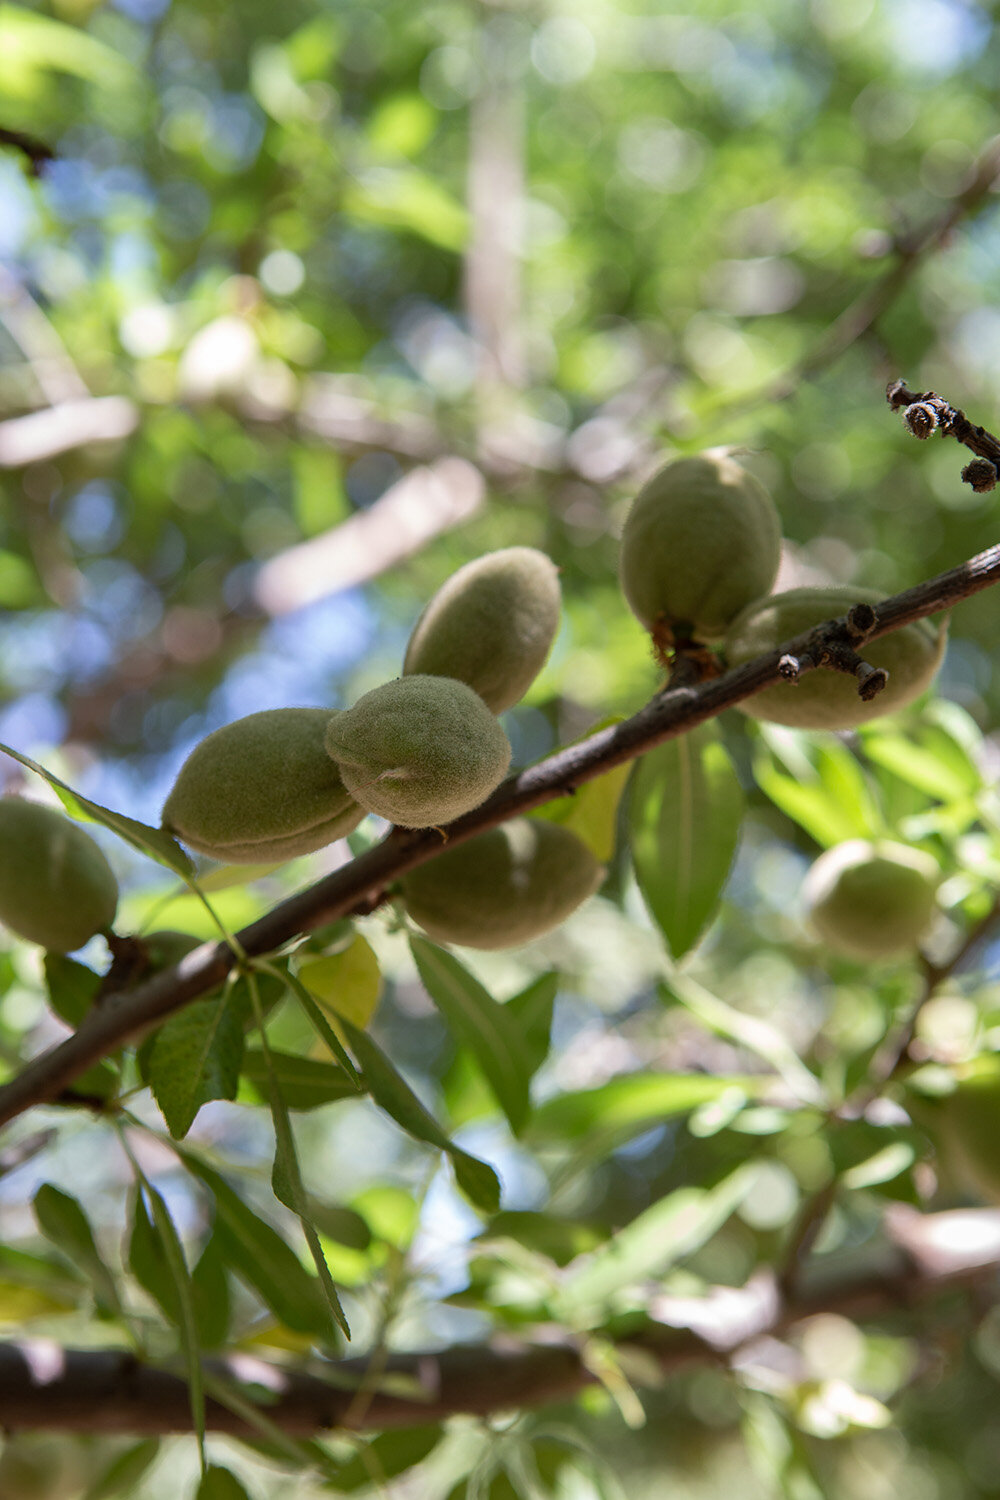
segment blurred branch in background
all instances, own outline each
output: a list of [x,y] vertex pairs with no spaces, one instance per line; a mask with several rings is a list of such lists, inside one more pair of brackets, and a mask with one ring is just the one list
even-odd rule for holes
[[64,401],[28,414],[0,422],[0,468],[16,469],[44,461],[91,444],[119,441],[131,435],[139,426],[140,410],[128,397],[106,396]]
[[[898,1202],[888,1206],[882,1220],[883,1237],[848,1256],[831,1256],[799,1297],[783,1301],[771,1272],[763,1268],[744,1287],[716,1286],[693,1298],[652,1293],[647,1326],[618,1346],[641,1357],[628,1364],[638,1384],[657,1384],[662,1377],[701,1364],[731,1363],[738,1371],[767,1367],[776,1340],[803,1320],[827,1312],[876,1322],[960,1286],[978,1287],[994,1278],[1000,1266],[1000,1210],[970,1209],[925,1215]],[[375,1389],[361,1406],[354,1395],[368,1373],[368,1358],[360,1357],[318,1366],[312,1375],[241,1353],[205,1363],[206,1371],[244,1391],[255,1386],[266,1391],[265,1415],[289,1434],[311,1435],[332,1429],[381,1430],[436,1421],[461,1413],[482,1415],[567,1400],[598,1379],[587,1365],[586,1339],[509,1346],[475,1344],[386,1356],[382,1378],[390,1388]],[[190,1431],[190,1401],[186,1383],[172,1372],[142,1364],[131,1352],[68,1350],[46,1340],[0,1344],[0,1422],[8,1433],[23,1428],[89,1432],[161,1434]],[[209,1400],[205,1414],[208,1431],[255,1437],[255,1428],[218,1401]],[[399,1394],[400,1378],[413,1382],[413,1395]],[[794,1351],[782,1348],[784,1375]]]
[[57,406],[63,402],[87,400],[91,394],[56,330],[20,280],[0,263],[0,320],[25,357],[43,400],[50,406]]
[[277,555],[262,566],[253,585],[254,599],[267,614],[276,617],[343,589],[364,583],[414,553],[436,535],[470,518],[481,506],[486,492],[483,476],[473,464],[454,455],[414,469],[390,487],[368,510],[359,511],[335,528]]
[[[524,80],[516,54],[517,44],[504,27],[505,16],[494,14],[480,26],[477,39],[481,85],[470,103],[467,197],[471,226],[464,262],[464,302],[470,329],[479,349],[476,389],[481,442],[487,439],[491,422],[502,415],[504,387],[521,385],[525,377],[523,347],[520,264],[524,194]],[[493,7],[483,6],[480,14],[489,17]]]

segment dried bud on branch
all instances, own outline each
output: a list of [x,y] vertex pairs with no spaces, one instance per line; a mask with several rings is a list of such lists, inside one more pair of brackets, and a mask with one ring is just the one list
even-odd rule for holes
[[996,486],[998,479],[998,471],[996,465],[988,459],[981,457],[975,457],[961,470],[961,478],[977,493],[984,493],[990,491]]
[[904,414],[904,422],[915,437],[921,440],[925,440],[938,428],[938,415],[931,405],[923,402],[917,402],[906,407]]

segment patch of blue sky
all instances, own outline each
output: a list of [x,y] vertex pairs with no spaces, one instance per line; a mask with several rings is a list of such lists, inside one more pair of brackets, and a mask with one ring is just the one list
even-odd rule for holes
[[0,159],[0,257],[9,258],[18,255],[29,239],[37,223],[37,214],[32,196],[32,191],[25,179],[23,171],[11,156]]
[[264,630],[255,650],[234,664],[211,700],[208,729],[258,710],[289,706],[339,707],[330,686],[358,663],[371,645],[375,627],[375,615],[360,590],[352,590],[324,599],[278,619]]
[[0,651],[3,655],[5,684],[15,694],[54,691],[71,681],[77,684],[94,678],[108,668],[114,656],[108,633],[98,622],[76,615],[45,611],[25,614],[7,619],[0,628]]
[[84,581],[83,602],[89,615],[103,624],[117,640],[130,640],[146,635],[157,626],[162,616],[163,605],[159,594],[135,568],[120,559],[101,558],[80,566]]
[[979,57],[991,36],[992,26],[990,18],[982,8],[965,0],[887,0],[884,13],[892,59],[898,69],[923,76],[944,77],[973,62]]
[[42,692],[31,692],[0,706],[0,742],[31,756],[61,742],[65,734],[67,725],[66,713],[56,699]]

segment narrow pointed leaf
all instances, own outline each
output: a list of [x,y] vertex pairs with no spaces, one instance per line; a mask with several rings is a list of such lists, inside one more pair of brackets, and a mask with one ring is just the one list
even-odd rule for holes
[[445,1018],[458,1041],[470,1049],[516,1135],[524,1128],[530,1109],[529,1095],[530,1073],[528,1059],[514,1014],[498,1003],[455,957],[422,938],[412,938],[410,946],[423,984]]
[[179,844],[163,829],[150,826],[97,804],[82,796],[37,762],[6,745],[0,743],[0,750],[40,776],[53,787],[67,811],[73,816],[83,820],[96,822],[106,827],[150,857],[172,869],[186,879],[193,873],[194,866]]
[[679,959],[697,944],[713,918],[734,858],[744,806],[743,795],[727,753],[714,726],[704,725],[647,753],[638,763],[632,784],[629,820],[634,868],[639,887],[650,912],[662,930],[674,958]]
[[752,1164],[744,1164],[712,1189],[682,1188],[653,1204],[599,1249],[580,1258],[580,1264],[568,1269],[558,1298],[565,1314],[602,1304],[624,1286],[661,1275],[679,1259],[699,1248],[725,1223],[751,1189],[757,1176]]
[[310,1217],[307,1196],[302,1182],[290,1118],[277,1075],[273,1065],[255,985],[255,976],[250,975],[250,984],[260,1033],[276,1142],[276,1150],[272,1174],[272,1187],[277,1198],[294,1212],[299,1219],[323,1290],[334,1318],[346,1337],[350,1339],[350,1330],[324,1254],[317,1230]]
[[548,1055],[554,1005],[559,986],[559,975],[553,971],[541,976],[505,1003],[505,1010],[513,1016],[518,1027],[529,1076],[533,1076]]
[[[182,1321],[182,1310],[178,1299],[174,1275],[169,1264],[164,1244],[148,1214],[142,1194],[137,1192],[132,1213],[132,1229],[128,1249],[129,1269],[146,1291],[158,1304],[167,1318],[179,1327]],[[224,1341],[229,1323],[229,1291],[217,1243],[213,1235],[206,1245],[190,1277],[192,1303],[200,1348],[215,1347]]]
[[[340,1066],[307,1057],[272,1050],[271,1057],[287,1108],[294,1110],[309,1110],[348,1097],[358,1098],[358,1090]],[[248,1048],[244,1054],[241,1077],[250,1083],[262,1100],[268,1098],[268,1074],[262,1050]]]
[[363,1070],[365,1080],[374,1101],[392,1117],[411,1136],[448,1153],[459,1185],[476,1206],[488,1212],[496,1212],[500,1197],[500,1183],[492,1167],[456,1147],[371,1036],[345,1020],[343,1024],[351,1046]]
[[381,975],[377,957],[365,938],[356,934],[346,948],[339,952],[310,961],[299,968],[298,977],[322,1007],[346,1017],[362,1028],[367,1026],[378,1004],[381,991]]
[[358,1092],[362,1092],[361,1083],[357,1071],[343,1044],[317,1002],[308,989],[296,975],[288,972],[286,976],[287,983],[313,1026],[317,1034],[340,1064]]
[[336,1337],[326,1300],[316,1279],[304,1267],[294,1252],[277,1230],[258,1216],[222,1177],[186,1149],[181,1155],[189,1168],[212,1192],[216,1203],[216,1235],[226,1264],[254,1289],[280,1322],[293,1331],[331,1341]]
[[121,1314],[121,1306],[114,1280],[98,1249],[89,1219],[77,1199],[50,1184],[43,1184],[37,1191],[33,1203],[35,1216],[42,1233],[88,1276],[99,1307],[109,1315]]
[[178,1325],[185,1362],[192,1416],[204,1463],[205,1409],[201,1356],[190,1274],[177,1231],[163,1198],[156,1188],[143,1177],[142,1186],[150,1200],[153,1226],[159,1238],[168,1270],[172,1279],[178,1312]]

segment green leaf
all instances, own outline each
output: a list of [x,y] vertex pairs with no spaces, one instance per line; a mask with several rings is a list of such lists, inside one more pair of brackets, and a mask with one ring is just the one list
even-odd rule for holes
[[[271,1056],[278,1082],[288,1109],[309,1110],[348,1097],[358,1097],[358,1090],[340,1066],[313,1059],[271,1049]],[[261,1099],[267,1100],[268,1074],[263,1052],[259,1049],[247,1049],[244,1055],[241,1076],[250,1082]]]
[[[615,848],[618,808],[632,768],[630,763],[625,763],[584,784],[572,795],[554,799],[532,814],[561,824],[575,833],[599,861],[606,864],[612,858]],[[591,735],[595,730],[620,721],[610,717],[587,732]]]
[[132,1496],[139,1481],[158,1456],[160,1445],[159,1438],[148,1438],[135,1443],[116,1456],[86,1490],[82,1500],[113,1500],[115,1496]]
[[173,1138],[183,1139],[202,1105],[214,1099],[236,1099],[244,1046],[245,1002],[236,985],[228,985],[219,997],[194,1002],[169,1019],[158,1031],[149,1061],[149,1082]]
[[219,1243],[214,1233],[205,1244],[201,1255],[192,1272],[191,1282],[196,1320],[200,1344],[203,1349],[218,1348],[225,1343],[229,1330],[231,1311],[230,1288]]
[[435,179],[413,167],[379,167],[361,173],[345,190],[342,203],[343,212],[351,218],[410,231],[444,249],[456,252],[463,250],[468,233],[468,216],[466,210]]
[[90,1221],[77,1199],[50,1184],[43,1184],[37,1191],[33,1203],[35,1216],[42,1233],[85,1273],[92,1286],[98,1307],[108,1315],[120,1315],[122,1310],[114,1280],[97,1247]]
[[558,1095],[536,1107],[529,1131],[529,1141],[542,1145],[553,1143],[582,1144],[608,1151],[670,1119],[686,1114],[720,1097],[726,1090],[737,1087],[753,1093],[760,1085],[762,1080],[742,1077],[637,1072],[621,1076],[595,1088]]
[[326,1203],[310,1197],[309,1203],[311,1220],[325,1237],[351,1249],[366,1251],[371,1244],[372,1234],[366,1219],[354,1209],[337,1204]]
[[637,764],[632,785],[629,819],[634,870],[644,901],[667,939],[672,955],[678,960],[696,945],[713,917],[734,858],[744,806],[743,795],[727,753],[713,725],[703,725],[648,752]]
[[[137,1192],[132,1211],[132,1230],[128,1251],[129,1269],[143,1287],[158,1304],[169,1321],[178,1326],[182,1323],[183,1312],[177,1293],[176,1283],[163,1241],[149,1217],[142,1194]],[[218,1347],[224,1340],[228,1329],[230,1306],[229,1289],[217,1242],[213,1236],[207,1242],[190,1278],[191,1298],[199,1344],[203,1348]]]
[[203,1474],[197,1492],[196,1500],[251,1500],[247,1492],[240,1482],[228,1469],[212,1464]]
[[[142,852],[186,878],[193,873],[194,867],[180,845],[164,829],[152,827],[101,806],[80,795],[38,763],[6,745],[0,743],[0,750],[40,776],[53,787],[67,811],[78,819],[95,822],[106,827]],[[0,36],[2,36],[2,16],[10,8],[0,6]]]
[[159,1240],[167,1270],[172,1282],[178,1312],[177,1321],[186,1369],[193,1423],[198,1439],[202,1462],[204,1468],[205,1406],[201,1359],[190,1274],[178,1234],[162,1194],[140,1173],[141,1187],[150,1200],[153,1228]]
[[109,88],[119,89],[133,87],[138,80],[133,67],[117,52],[84,30],[18,6],[3,4],[0,8],[0,88],[21,94],[30,87],[33,73],[49,70],[71,74]]
[[[762,749],[755,758],[754,775],[760,789],[785,815],[798,824],[824,849],[849,839],[879,837],[884,830],[884,822],[860,764],[846,746],[836,741],[821,746],[809,745],[790,738],[792,732],[769,725],[760,735],[771,751]],[[790,775],[777,768],[775,757],[780,757],[789,769]]]
[[410,944],[421,980],[458,1040],[470,1049],[516,1135],[523,1129],[530,1111],[529,1089],[530,1068],[514,1014],[498,1003],[455,957],[422,938],[412,937]]
[[424,1460],[439,1443],[443,1435],[443,1428],[438,1424],[414,1427],[382,1433],[360,1450],[355,1457],[338,1470],[335,1483],[339,1491],[348,1492],[382,1484],[408,1471]]
[[356,1069],[343,1044],[318,1004],[304,984],[289,971],[286,975],[287,984],[298,1001],[317,1034],[344,1070],[347,1076],[355,1085],[357,1092],[362,1092],[362,1086]]
[[653,1277],[661,1277],[674,1263],[699,1248],[719,1230],[751,1190],[757,1175],[753,1164],[744,1164],[713,1188],[684,1187],[653,1204],[598,1250],[583,1257],[575,1269],[568,1268],[557,1300],[564,1316],[572,1316],[582,1309],[599,1307],[625,1286]]
[[931,725],[922,727],[913,735],[905,736],[884,731],[864,736],[864,747],[867,757],[903,781],[941,802],[961,801],[978,792],[982,786],[982,778],[978,768],[942,728]]
[[377,957],[367,940],[360,935],[355,935],[349,945],[340,952],[305,963],[298,970],[298,978],[322,1006],[348,1018],[357,1026],[366,1027],[377,1007],[381,990],[381,975]]
[[548,1055],[553,1011],[559,985],[559,975],[554,971],[540,976],[524,989],[506,1002],[505,1010],[513,1016],[520,1033],[521,1043],[529,1078],[535,1074]]
[[45,981],[51,1007],[67,1024],[76,1029],[90,1010],[101,983],[101,977],[85,965],[64,955],[46,951],[44,959]]
[[302,1182],[290,1118],[273,1063],[263,1024],[263,1016],[256,990],[256,978],[252,973],[249,980],[254,1003],[254,1009],[260,1032],[276,1141],[276,1150],[272,1173],[272,1187],[276,1197],[294,1212],[298,1217],[333,1317],[349,1340],[350,1331],[337,1290],[327,1264],[318,1233],[310,1216],[308,1199]]
[[279,1321],[292,1331],[331,1341],[336,1337],[328,1306],[317,1279],[308,1273],[283,1237],[270,1225],[256,1215],[222,1177],[188,1150],[181,1153],[188,1167],[211,1190],[216,1202],[216,1235],[224,1259],[258,1294]]
[[499,1205],[500,1183],[492,1167],[456,1147],[371,1036],[345,1020],[343,1024],[350,1044],[363,1070],[365,1079],[374,1101],[409,1134],[448,1153],[459,1185],[475,1205],[487,1212],[495,1212]]
[[777,1028],[762,1018],[746,1014],[720,999],[690,977],[674,968],[662,985],[664,998],[677,1000],[711,1030],[734,1041],[765,1059],[802,1101],[809,1103],[823,1103],[825,1098],[823,1089],[816,1077],[804,1064],[788,1041]]

